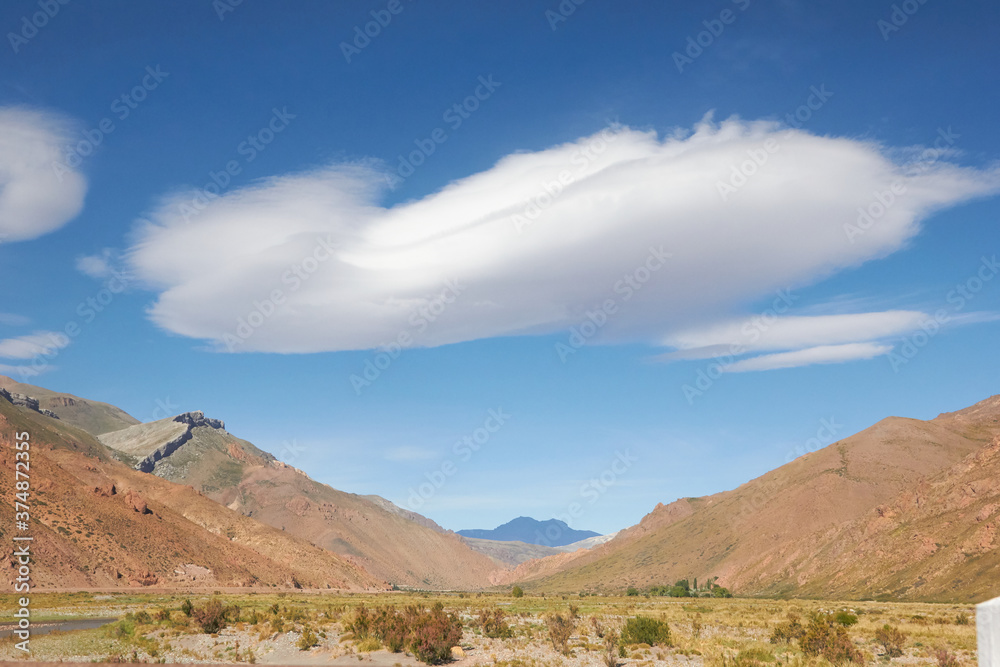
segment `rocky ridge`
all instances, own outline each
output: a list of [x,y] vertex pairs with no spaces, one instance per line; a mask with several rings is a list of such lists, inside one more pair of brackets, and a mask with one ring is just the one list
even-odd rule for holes
[[31,396],[15,392],[11,392],[1,387],[0,388],[0,396],[14,405],[28,408],[45,416],[55,419],[59,419],[58,415],[52,411],[40,407],[39,400]]

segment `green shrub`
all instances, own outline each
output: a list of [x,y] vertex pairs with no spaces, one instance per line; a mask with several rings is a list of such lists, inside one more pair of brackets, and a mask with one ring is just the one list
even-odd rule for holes
[[637,588],[633,587],[629,587],[626,592],[627,597],[628,596],[638,596],[639,592]]
[[305,651],[318,644],[318,638],[311,628],[306,627],[303,631],[297,643],[297,647],[302,651]]
[[127,614],[125,618],[118,622],[108,626],[107,634],[114,639],[127,639],[134,636],[136,627],[134,620],[130,618],[131,614]]
[[875,631],[875,641],[883,647],[885,655],[890,658],[902,656],[906,637],[898,628],[887,624]]
[[775,662],[775,656],[771,652],[759,647],[753,647],[741,650],[736,656],[724,656],[722,662],[723,667],[763,667],[770,663]]
[[627,620],[621,635],[621,642],[626,645],[640,644],[670,646],[671,642],[668,623],[646,616],[636,616]]
[[523,597],[524,593],[523,589],[519,586],[514,586],[512,590],[512,596],[515,598],[519,598]]
[[499,608],[481,609],[479,619],[482,626],[483,634],[489,638],[500,639],[505,639],[512,636],[512,632],[506,621],[504,611]]
[[186,616],[191,617],[193,612],[193,605],[189,599],[185,599],[181,606],[181,610]]
[[856,615],[846,611],[840,611],[835,614],[834,621],[845,627],[849,627],[857,624],[858,618]]
[[727,588],[719,586],[712,587],[712,593],[713,597],[720,598],[732,598],[733,594]]

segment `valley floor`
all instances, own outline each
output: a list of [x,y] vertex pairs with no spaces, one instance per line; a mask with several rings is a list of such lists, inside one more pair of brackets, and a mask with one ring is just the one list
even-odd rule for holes
[[[641,615],[668,622],[671,646],[630,645],[613,658],[622,667],[729,665],[736,667],[828,664],[824,658],[806,656],[796,643],[770,643],[773,630],[793,613],[806,621],[811,614],[845,612],[857,616],[857,622],[845,628],[866,663],[893,665],[975,665],[976,640],[974,609],[967,605],[950,604],[739,599],[547,596],[511,596],[481,593],[454,594],[414,593],[324,595],[289,593],[224,594],[213,596],[225,605],[239,608],[229,623],[214,634],[207,634],[181,609],[187,595],[131,593],[114,594],[74,593],[38,593],[31,597],[32,622],[99,617],[120,619],[104,627],[32,636],[30,661],[113,661],[187,663],[238,663],[409,667],[424,664],[404,653],[391,653],[371,639],[361,641],[350,634],[347,627],[360,604],[372,608],[414,605],[428,607],[439,601],[462,620],[464,630],[452,663],[457,667],[487,665],[506,667],[559,667],[573,665],[607,667],[609,659],[599,635],[619,630],[627,619]],[[512,636],[504,639],[485,638],[479,612],[498,608],[502,610]],[[555,651],[545,619],[554,613],[570,620],[571,634],[566,652]],[[888,658],[875,633],[887,624],[904,633],[902,656]],[[12,637],[0,639],[0,660],[25,660]],[[315,633],[316,645],[303,651],[298,645],[306,630]],[[197,610],[214,598],[209,593],[188,596]],[[14,596],[0,596],[3,609],[14,609]]]

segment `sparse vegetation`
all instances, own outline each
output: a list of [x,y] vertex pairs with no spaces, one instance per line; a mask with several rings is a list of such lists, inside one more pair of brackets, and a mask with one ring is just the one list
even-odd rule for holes
[[519,586],[514,586],[512,590],[512,597],[517,598],[521,598],[525,595],[523,589]]
[[783,643],[787,644],[792,642],[801,640],[805,633],[805,629],[800,622],[800,618],[797,614],[789,613],[786,621],[775,627],[770,639],[770,643]]
[[[212,637],[193,617],[196,609],[200,615],[214,598],[191,594],[191,618],[183,613],[185,596],[131,592],[110,596],[87,594],[41,594],[33,601],[38,619],[99,616],[113,610],[120,620],[98,629],[36,636],[31,640],[35,660],[84,662],[106,658],[132,662],[211,662],[248,663],[272,656],[276,647],[296,652],[317,646],[339,658],[381,649],[416,654],[411,646],[414,624],[406,619],[437,615],[438,619],[453,617],[460,625],[456,633],[435,632],[439,640],[419,650],[430,662],[451,660],[451,647],[462,646],[473,663],[514,667],[554,667],[584,662],[605,667],[650,667],[683,659],[709,667],[821,667],[835,661],[845,665],[865,654],[869,662],[904,664],[910,667],[938,667],[938,650],[948,651],[943,667],[975,665],[975,625],[957,623],[958,614],[968,613],[967,605],[859,602],[850,606],[807,600],[723,599],[680,599],[568,594],[514,598],[508,593],[434,593],[406,590],[391,594],[318,595],[261,591],[253,595],[221,595],[214,599],[225,609],[239,609],[239,616],[224,615],[224,626]],[[646,625],[639,616],[667,627],[669,647],[635,629]],[[561,615],[565,646],[550,637],[548,618]],[[15,658],[11,640],[0,640],[0,661]],[[844,610],[858,617],[856,623],[846,627],[836,617]],[[625,638],[619,638],[627,623],[630,627]]]
[[300,650],[305,651],[318,644],[318,637],[310,627],[305,627],[297,643],[297,646]]
[[507,623],[504,611],[498,607],[481,609],[479,619],[483,633],[487,637],[498,639],[503,639],[511,637],[512,631]]
[[946,648],[940,648],[935,651],[934,656],[939,667],[957,667],[960,663],[957,657]]
[[621,642],[626,645],[645,644],[650,645],[671,646],[670,628],[666,622],[646,616],[636,616],[627,620],[621,635]]
[[814,614],[811,618],[800,641],[801,650],[808,656],[822,656],[832,663],[839,664],[848,662],[860,664],[864,662],[864,657],[851,640],[845,628],[837,623],[830,615],[822,614]]
[[906,638],[904,634],[896,627],[885,624],[875,632],[875,641],[882,646],[885,655],[890,658],[902,656]]
[[836,622],[845,627],[849,627],[857,624],[859,618],[855,614],[845,611],[840,611],[835,614],[834,619]]
[[570,618],[566,617],[559,613],[553,613],[546,617],[546,623],[549,634],[549,638],[554,648],[558,651],[564,654],[568,652],[568,645],[569,639],[572,634],[573,624]]
[[218,599],[214,598],[203,606],[192,610],[191,617],[202,629],[205,633],[212,634],[219,632],[222,628],[226,627],[228,621],[233,620],[238,620],[240,613],[240,608],[237,606],[225,606]]
[[429,611],[408,605],[401,613],[394,607],[385,607],[373,612],[363,605],[359,606],[352,621],[347,627],[357,640],[375,639],[383,644],[392,652],[401,652],[404,648],[410,651],[420,660],[428,664],[439,664],[450,659],[452,647],[461,641],[463,623],[453,614],[446,613],[439,601]]

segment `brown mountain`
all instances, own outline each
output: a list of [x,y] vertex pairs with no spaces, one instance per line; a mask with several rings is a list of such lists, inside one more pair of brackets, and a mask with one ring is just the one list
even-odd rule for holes
[[[13,507],[15,499],[15,433],[30,433],[30,528],[25,532],[8,522],[0,523],[0,538],[11,545],[13,535],[31,534],[33,588],[106,588],[136,586],[170,587],[293,586],[363,590],[384,589],[387,585],[353,564],[304,540],[220,506],[193,489],[142,473],[114,459],[108,450],[90,434],[64,420],[50,417],[29,406],[14,405],[5,391],[0,396],[0,494],[6,507]],[[6,576],[11,587],[16,574],[12,568]]]
[[486,586],[497,565],[486,556],[469,548],[458,535],[445,531],[426,518],[393,505],[383,498],[345,493],[318,482],[249,443],[227,432],[222,422],[194,412],[101,435],[101,442],[117,451],[117,456],[133,467],[174,482],[192,486],[210,498],[234,510],[309,541],[362,566],[375,576],[401,586],[440,589],[471,589]]
[[55,392],[47,389],[17,382],[9,377],[0,375],[0,388],[12,393],[32,398],[37,401],[37,409],[48,410],[57,415],[60,420],[94,435],[125,428],[140,422],[119,408],[105,403],[85,399],[69,394]]
[[[985,598],[1000,591],[1000,580],[996,576],[998,551],[990,545],[970,556],[961,550],[968,541],[991,545],[992,515],[987,509],[996,499],[995,487],[980,483],[974,513],[955,502],[952,510],[920,504],[934,493],[950,498],[987,473],[991,464],[976,459],[1000,432],[1000,397],[994,397],[961,411],[926,421],[891,417],[864,431],[799,458],[733,490],[701,498],[686,498],[656,508],[635,527],[622,531],[614,540],[589,550],[530,561],[494,577],[494,583],[522,582],[538,590],[619,590],[628,586],[663,585],[682,578],[718,576],[718,583],[744,594],[801,595],[847,598],[883,594],[912,599]],[[887,523],[878,513],[894,513]],[[852,560],[866,553],[864,562]]]

